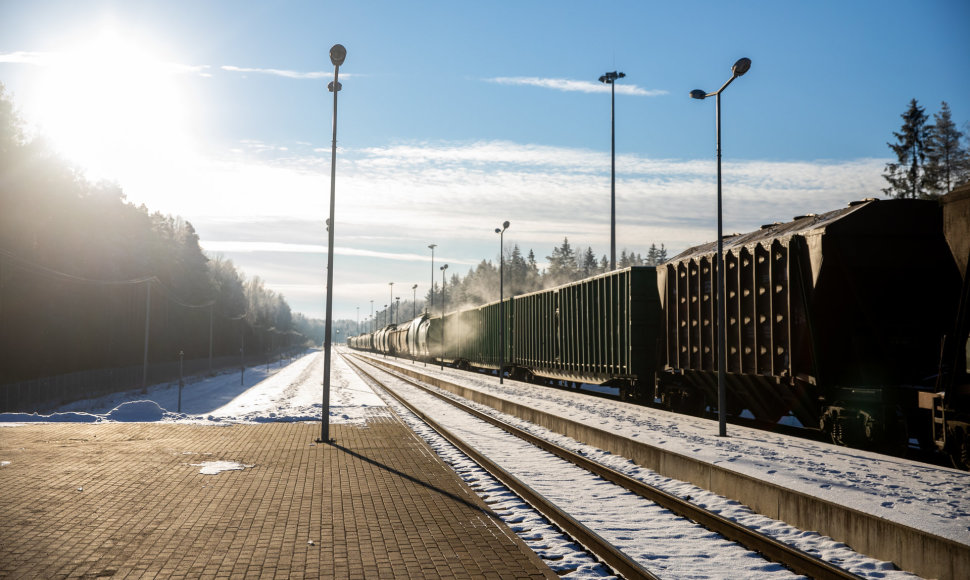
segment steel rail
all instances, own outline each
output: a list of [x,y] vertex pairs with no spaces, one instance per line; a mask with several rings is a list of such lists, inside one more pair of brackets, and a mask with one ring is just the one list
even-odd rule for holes
[[[545,440],[433,390],[408,377],[392,373],[396,377],[467,412],[532,444],[645,498],[726,538],[762,555],[767,559],[782,564],[799,574],[822,580],[862,580],[859,576],[796,548],[772,538],[641,481],[635,479]],[[361,360],[367,359],[355,354]]]
[[[432,418],[406,401],[381,381],[342,354],[349,364],[376,383],[438,433],[547,518],[558,526],[568,535],[624,578],[628,579],[659,580],[659,578],[583,524],[557,507],[529,486],[454,435]],[[396,374],[388,373],[397,378]]]

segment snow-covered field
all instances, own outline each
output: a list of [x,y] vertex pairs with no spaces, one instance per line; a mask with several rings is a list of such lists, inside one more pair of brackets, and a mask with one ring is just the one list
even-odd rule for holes
[[[318,350],[304,355],[282,369],[272,365],[247,368],[241,381],[239,372],[227,373],[186,383],[181,392],[181,414],[179,410],[179,391],[177,383],[155,385],[143,393],[137,390],[66,404],[50,415],[19,413],[0,413],[0,426],[28,422],[96,422],[111,421],[152,422],[157,421],[199,423],[251,423],[281,421],[320,421],[322,405],[323,356]],[[386,406],[346,365],[339,356],[333,356],[332,360],[330,414],[330,423],[363,423],[367,409]]]

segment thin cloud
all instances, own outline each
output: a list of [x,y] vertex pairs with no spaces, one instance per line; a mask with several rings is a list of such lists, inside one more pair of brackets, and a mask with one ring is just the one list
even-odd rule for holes
[[211,77],[211,74],[206,71],[210,68],[210,65],[189,65],[178,63],[165,62],[167,63],[161,63],[161,68],[172,74],[196,74],[203,77]]
[[[47,52],[17,51],[16,52],[0,53],[0,63],[23,64],[37,66],[70,66],[86,62],[91,60],[89,56],[70,54],[59,52]],[[181,63],[142,61],[135,64],[140,66],[151,67],[153,70],[169,74],[193,74],[205,77],[212,76],[206,71],[211,67],[207,65],[190,65]]]
[[21,51],[7,53],[0,53],[0,62],[4,63],[25,64],[36,65],[41,66],[49,64],[54,60],[56,53]]
[[[567,237],[575,249],[591,247],[599,258],[608,251],[610,238],[610,165],[608,152],[499,141],[465,143],[409,143],[347,150],[341,159],[336,202],[335,270],[341,274],[334,290],[338,311],[346,312],[363,297],[385,296],[388,280],[417,280],[423,295],[428,285],[429,242],[439,244],[434,264],[449,263],[459,274],[484,259],[497,262],[495,226],[508,219],[513,225],[504,237],[508,249],[517,244],[522,252],[533,250],[541,268],[545,257]],[[269,159],[257,158],[253,146],[269,146],[256,141],[244,143],[243,154],[222,161],[202,178],[182,179],[200,189],[180,191],[195,202],[208,200],[211,205],[190,217],[203,241],[206,252],[223,252],[243,270],[283,285],[296,311],[318,313],[323,290],[312,288],[299,272],[322,277],[327,237],[323,224],[328,215],[329,155],[309,154]],[[617,156],[617,247],[645,254],[650,244],[664,244],[670,256],[716,237],[716,163],[709,159],[659,159],[632,154]],[[886,159],[786,161],[732,160],[724,166],[724,227],[727,232],[752,232],[765,223],[790,220],[795,215],[824,212],[865,197],[878,196]],[[187,203],[171,194],[177,188],[153,179],[147,184],[160,190],[174,212]],[[216,192],[232,194],[234,203],[228,205]],[[440,284],[437,267],[431,276]]]
[[[273,253],[302,254],[327,254],[327,246],[319,244],[298,244],[278,242],[215,241],[204,242],[200,243],[207,252],[234,254],[262,252]],[[430,256],[422,254],[378,251],[347,247],[334,246],[334,255],[375,258],[399,261],[424,262],[430,262]],[[477,264],[479,262],[473,260],[451,259],[452,263],[467,265]]]
[[[496,77],[483,80],[496,84],[533,86],[566,92],[577,92],[592,93],[611,92],[609,85],[597,82],[567,79],[531,77]],[[651,89],[645,89],[634,84],[615,83],[615,93],[637,96],[660,96],[669,94],[667,90]]]
[[283,69],[263,68],[238,67],[229,65],[225,65],[220,68],[230,72],[264,74],[278,76],[286,78],[306,80],[307,79],[319,79],[332,77],[332,73],[316,71],[308,72],[303,72]]

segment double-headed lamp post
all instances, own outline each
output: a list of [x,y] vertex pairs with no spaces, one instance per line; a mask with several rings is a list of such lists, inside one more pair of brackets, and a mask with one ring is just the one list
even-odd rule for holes
[[321,436],[316,442],[329,443],[333,441],[329,435],[330,370],[331,362],[333,266],[335,195],[335,172],[337,133],[337,99],[341,86],[338,80],[339,66],[343,64],[346,56],[346,48],[340,44],[334,44],[330,50],[330,59],[335,68],[333,81],[328,84],[328,88],[333,94],[332,149],[329,218],[327,222],[328,242],[325,336],[322,419]]
[[608,72],[599,77],[599,81],[610,85],[611,89],[611,253],[610,270],[616,270],[616,251],[615,182],[615,80],[626,77],[623,72],[612,71],[614,72]]
[[431,299],[429,308],[427,309],[429,316],[433,310],[434,290],[433,292],[434,274],[434,249],[438,246],[433,243],[427,246],[431,251]]
[[500,336],[499,365],[499,374],[500,384],[504,384],[503,376],[504,370],[505,331],[504,324],[505,319],[504,310],[504,232],[510,225],[510,221],[504,221],[501,228],[496,228],[494,231],[500,235]]
[[711,96],[715,96],[716,122],[717,191],[717,261],[716,265],[717,279],[717,323],[718,357],[718,400],[719,436],[723,437],[727,435],[726,430],[726,366],[727,362],[726,347],[726,339],[727,333],[725,311],[725,277],[723,257],[722,200],[721,160],[722,156],[721,141],[720,102],[721,92],[737,78],[744,75],[750,68],[751,60],[747,58],[740,58],[732,67],[732,77],[715,92],[709,93],[699,89],[691,91],[690,96],[695,99],[704,99]]

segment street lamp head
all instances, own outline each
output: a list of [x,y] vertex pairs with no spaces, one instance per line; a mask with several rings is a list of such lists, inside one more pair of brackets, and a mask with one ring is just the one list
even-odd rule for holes
[[508,228],[510,226],[510,222],[508,221],[504,221],[503,224],[503,230]]
[[741,58],[732,66],[732,70],[734,77],[739,77],[744,75],[750,68],[751,64],[751,60],[748,58]]
[[442,271],[446,270],[448,267],[448,265],[446,264],[442,266],[439,269]]
[[503,230],[499,228],[495,228],[495,233],[501,233]]
[[433,250],[438,245],[431,243],[433,244],[431,244],[427,246],[428,248]]
[[612,72],[608,72],[603,75],[599,77],[599,81],[608,84],[613,84],[616,79],[623,78],[625,77],[625,73],[614,71]]
[[690,97],[696,99],[702,100],[706,98],[707,94],[704,90],[696,89],[690,92]]
[[342,65],[346,57],[346,50],[344,46],[340,44],[336,44],[330,48],[330,57],[331,61],[334,66],[338,67]]

